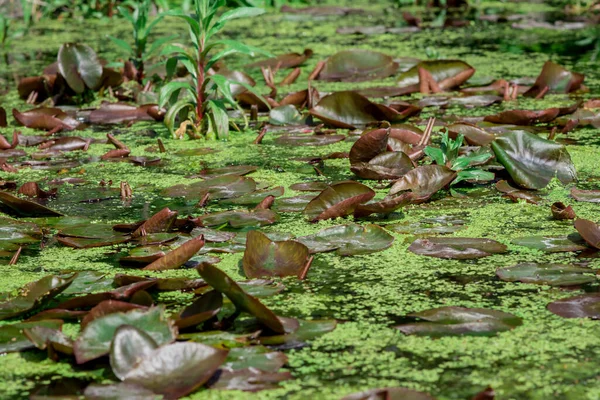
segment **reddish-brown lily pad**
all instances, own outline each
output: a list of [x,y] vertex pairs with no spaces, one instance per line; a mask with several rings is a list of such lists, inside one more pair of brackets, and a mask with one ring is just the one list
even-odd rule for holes
[[576,200],[581,202],[600,203],[600,190],[581,190],[576,188],[572,188],[570,193],[572,197]]
[[585,318],[600,319],[600,293],[588,293],[581,295],[557,300],[548,304],[547,309],[551,312],[565,318]]
[[528,91],[524,93],[524,96],[529,97],[537,97],[543,93],[569,93],[578,90],[581,86],[585,78],[584,75],[566,70],[561,66],[548,60],[544,65],[541,72],[533,86]]
[[445,166],[433,164],[429,165],[420,166],[408,172],[401,178],[394,183],[390,190],[388,197],[393,196],[402,191],[411,190],[414,196],[413,201],[418,202],[422,202],[427,200],[437,192],[454,180],[456,173]]
[[54,216],[62,216],[62,214],[36,202],[20,198],[6,192],[0,191],[0,202],[11,209],[12,211],[21,216],[33,217]]
[[375,192],[365,185],[352,181],[347,181],[334,184],[322,191],[317,197],[310,201],[303,212],[308,216],[310,221],[312,222],[346,216],[352,214],[358,205],[369,201],[375,196]]
[[144,270],[148,270],[159,271],[178,268],[185,263],[199,251],[204,246],[205,242],[204,237],[201,235],[187,241],[177,248],[167,253],[165,256],[158,259],[144,268]]
[[592,247],[596,249],[600,249],[600,228],[597,224],[592,221],[584,219],[577,219],[574,223],[575,227],[583,239]]
[[434,397],[426,393],[404,388],[399,388],[395,387],[391,388],[374,389],[352,394],[342,398],[342,400],[435,400]]

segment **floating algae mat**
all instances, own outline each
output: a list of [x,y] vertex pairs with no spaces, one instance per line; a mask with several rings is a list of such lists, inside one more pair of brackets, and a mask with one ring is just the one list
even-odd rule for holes
[[[597,68],[597,17],[589,3],[565,4],[438,1],[425,6],[403,1],[282,4],[263,13],[255,8],[217,9],[218,24],[205,44],[192,20],[164,14],[152,28],[142,57],[136,54],[129,18],[146,27],[142,14],[153,20],[165,5],[147,1],[129,9],[42,6],[27,28],[18,9],[0,8],[12,20],[5,31],[0,24],[0,148],[0,398],[385,399],[600,399],[598,322],[600,249],[600,171],[599,167],[600,83]],[[209,58],[197,59],[198,49],[210,41]]]

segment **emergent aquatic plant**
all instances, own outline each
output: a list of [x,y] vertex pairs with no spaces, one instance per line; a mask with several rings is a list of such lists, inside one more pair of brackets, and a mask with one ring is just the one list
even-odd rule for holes
[[148,16],[152,6],[152,0],[144,0],[137,3],[133,8],[131,13],[127,7],[119,6],[118,8],[119,12],[126,20],[130,22],[133,28],[133,46],[123,40],[113,37],[109,37],[117,46],[127,52],[130,60],[135,68],[135,79],[141,84],[144,74],[144,62],[148,60],[161,46],[177,37],[176,35],[165,37],[154,41],[151,46],[147,49],[148,36],[154,27],[165,15],[160,13],[152,22],[148,22]]
[[[193,51],[190,52],[180,46],[172,45],[166,47],[163,53],[174,55],[167,62],[168,76],[172,75],[179,61],[191,75],[193,82],[171,82],[163,87],[160,94],[160,106],[171,105],[165,117],[165,124],[171,132],[181,138],[188,127],[192,129],[194,137],[209,137],[226,138],[229,131],[229,119],[226,108],[227,104],[240,108],[231,93],[230,87],[231,81],[223,75],[213,73],[211,69],[218,61],[231,54],[239,53],[253,56],[258,53],[268,54],[258,49],[233,40],[215,40],[214,36],[221,30],[228,21],[239,18],[256,16],[265,13],[263,9],[252,7],[239,7],[217,16],[218,10],[225,5],[225,0],[195,0],[195,15],[191,16],[179,11],[166,14],[181,18],[187,23],[193,45]],[[219,52],[209,56],[209,53],[219,46],[224,48]],[[234,82],[252,90],[250,86],[242,82]],[[179,129],[175,129],[175,121],[179,115]],[[179,93],[184,92],[181,98]]]
[[463,143],[464,137],[461,133],[458,135],[456,140],[451,139],[447,133],[441,134],[442,140],[439,148],[428,146],[424,149],[424,153],[430,157],[436,164],[445,166],[458,173],[456,177],[450,185],[458,184],[457,183],[464,180],[487,181],[494,179],[494,173],[472,167],[475,165],[480,165],[489,160],[493,156],[490,152],[483,149],[471,153],[466,155],[459,155],[459,151]]

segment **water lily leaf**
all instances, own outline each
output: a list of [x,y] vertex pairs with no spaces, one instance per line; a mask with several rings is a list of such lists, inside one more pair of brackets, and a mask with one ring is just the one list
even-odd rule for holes
[[478,238],[442,237],[430,237],[432,238],[417,239],[409,246],[408,250],[416,254],[440,258],[461,259],[472,259],[490,256],[494,254],[503,253],[507,251],[507,247],[503,244],[491,239]]
[[5,300],[0,303],[0,320],[2,320],[20,315],[40,306],[56,296],[66,289],[74,280],[76,275],[65,278],[53,275],[48,275],[36,281],[28,283],[19,290],[18,294],[13,296],[9,295]]
[[491,336],[497,333],[507,331],[522,325],[522,319],[512,314],[495,310],[480,308],[470,308],[449,306],[408,314],[408,316],[418,318],[428,322],[419,322],[400,325],[395,327],[405,334],[410,335],[414,335],[436,337],[465,335],[482,336]]
[[539,204],[542,200],[542,198],[532,191],[522,190],[512,187],[506,180],[502,180],[497,182],[495,186],[498,191],[505,193],[502,197],[511,199],[514,202],[518,202],[519,199],[525,200],[527,202],[533,204]]
[[11,251],[16,251],[19,247],[31,245],[39,243],[42,238],[42,231],[40,227],[34,223],[26,222],[0,217],[0,250]]
[[569,286],[585,284],[597,281],[594,270],[588,268],[565,264],[549,264],[523,263],[511,267],[501,268],[497,269],[496,274],[501,280],[511,282],[519,281],[519,282],[545,285],[556,286]]
[[58,54],[58,68],[60,73],[65,79],[70,88],[77,93],[83,93],[86,87],[92,89],[96,89],[101,85],[102,81],[103,68],[95,52],[88,46],[83,44],[69,43],[65,43],[60,48]]
[[327,145],[335,143],[342,141],[346,139],[346,135],[331,135],[333,134],[319,135],[315,134],[311,135],[303,135],[282,135],[278,137],[274,141],[275,144],[286,146],[320,146]]
[[284,194],[284,186],[277,186],[277,187],[258,190],[232,199],[226,199],[219,202],[222,204],[251,205],[255,205],[258,204],[268,196],[278,197]]
[[26,328],[22,331],[25,335],[38,349],[43,350],[47,349],[51,352],[58,352],[69,355],[73,355],[73,341],[60,330],[60,328],[53,328],[37,325],[32,327]]
[[16,352],[28,349],[34,348],[35,344],[25,335],[25,330],[34,328],[35,327],[42,327],[52,329],[60,329],[63,324],[63,320],[57,320],[50,319],[41,321],[21,322],[13,324],[9,324],[0,326],[0,353]]
[[261,303],[258,299],[248,294],[235,282],[226,274],[211,264],[207,263],[202,263],[198,268],[198,272],[206,282],[216,290],[228,297],[231,301],[239,310],[248,312],[258,319],[260,323],[269,328],[273,332],[282,334],[286,331],[283,324],[275,314]]
[[457,173],[442,165],[433,164],[429,165],[420,166],[408,172],[401,178],[394,183],[390,190],[388,196],[392,196],[402,191],[411,190],[414,196],[413,201],[418,202],[422,202],[427,200],[437,192],[453,181]]
[[[272,209],[278,212],[286,212],[290,213],[295,212],[302,212],[306,207],[316,196],[313,194],[306,194],[302,195],[291,197],[276,199]],[[320,192],[325,189],[320,189],[316,191]],[[328,187],[327,184],[324,188]]]
[[124,243],[130,240],[130,236],[114,231],[112,224],[90,224],[88,223],[68,226],[60,230],[56,236],[57,241],[66,246],[77,248],[86,248],[101,247]]
[[300,277],[304,271],[309,255],[309,250],[305,245],[297,241],[272,241],[265,235],[256,229],[248,233],[242,264],[246,277],[251,278],[257,278],[265,276],[295,276]]
[[325,189],[330,185],[328,183],[322,182],[313,181],[311,182],[303,182],[291,185],[290,189],[297,191],[320,192]]
[[574,225],[578,232],[585,241],[592,247],[596,249],[600,249],[600,227],[595,223],[589,220],[583,219],[578,219],[574,221]]
[[256,210],[234,210],[202,215],[197,219],[205,226],[214,226],[228,224],[234,228],[263,226],[272,224],[276,222],[278,218],[277,214],[269,209],[260,209]]
[[306,119],[298,110],[295,105],[290,104],[272,108],[269,113],[269,124],[277,126],[295,126],[306,125]]
[[557,300],[548,304],[547,309],[551,312],[565,318],[585,318],[600,319],[600,293],[588,293],[581,295]]
[[510,242],[517,245],[552,253],[557,252],[567,252],[582,251],[588,248],[582,238],[577,235],[577,237],[569,235],[571,236],[533,236],[514,239]]
[[113,300],[105,300],[100,302],[88,312],[82,320],[80,325],[81,329],[85,329],[88,324],[97,319],[113,313],[122,312],[127,312],[133,310],[145,310],[148,308],[143,306],[123,301]]
[[110,348],[110,364],[113,372],[120,380],[124,380],[126,375],[142,360],[155,350],[158,346],[152,337],[143,331],[129,325],[122,325],[116,329]]
[[149,353],[147,357],[140,361],[125,377],[124,382],[141,386],[164,396],[165,399],[178,399],[185,396],[204,384],[217,370],[226,359],[228,351],[219,349],[199,343],[189,342],[179,342],[157,348]]
[[8,193],[0,191],[0,202],[12,210],[16,214],[22,216],[31,217],[54,216],[62,216],[62,214],[36,202],[17,197]]
[[187,241],[177,248],[167,253],[165,256],[158,259],[142,269],[146,270],[161,271],[171,269],[176,269],[183,265],[203,247],[205,243],[203,235],[201,235]]
[[578,90],[581,86],[585,78],[585,76],[581,74],[572,72],[565,69],[561,66],[548,60],[544,65],[541,72],[533,86],[528,91],[524,93],[524,96],[529,97],[537,97],[542,91],[546,91],[549,93],[569,93]]
[[386,106],[373,103],[367,98],[353,91],[343,91],[341,92],[335,92],[322,98],[310,111],[311,114],[331,126],[336,128],[355,129],[373,122],[384,121],[394,122],[403,120],[415,113],[414,109],[406,109],[405,112],[400,112]]
[[123,103],[113,103],[103,102],[99,108],[94,110],[89,114],[88,119],[91,124],[118,124],[142,121],[163,121],[165,113],[157,104],[147,104],[140,106],[134,106]]
[[369,224],[364,226],[356,224],[345,224],[323,229],[316,234],[300,237],[297,240],[305,245],[309,248],[311,253],[326,252],[336,250],[337,254],[343,256],[363,254],[368,254],[384,250],[388,248],[392,245],[394,238],[383,229],[377,225]]
[[334,184],[322,191],[319,195],[309,202],[304,211],[311,222],[328,219],[346,216],[352,214],[358,205],[369,201],[375,196],[375,192],[368,187],[357,182],[351,181],[347,181]]
[[118,312],[109,314],[96,319],[89,323],[83,330],[75,342],[74,350],[77,363],[81,364],[100,357],[109,353],[110,349],[111,343],[118,328],[123,325],[130,325],[146,333],[159,345],[170,343],[175,340],[177,333],[176,329],[165,315],[163,307],[152,307],[147,310],[133,310],[126,312]]
[[[414,198],[414,194],[411,192],[407,192],[395,197],[387,197],[380,201],[376,201],[358,205],[354,212],[354,218],[364,218],[372,214],[389,214],[413,202]],[[423,201],[420,198],[419,201]]]
[[223,297],[221,293],[215,290],[211,290],[203,294],[190,305],[182,310],[175,322],[176,326],[180,329],[198,325],[216,316],[221,309],[223,304]]
[[422,235],[445,234],[449,234],[464,229],[467,221],[459,216],[454,216],[451,215],[447,216],[441,216],[434,218],[428,218],[416,223],[399,223],[387,225],[384,227],[387,229],[399,233],[405,234]]
[[252,192],[256,189],[256,182],[251,178],[234,175],[223,175],[188,185],[178,185],[162,190],[160,195],[172,197],[184,197],[188,199],[202,199],[204,195],[208,193],[211,199],[217,200],[238,197],[244,194]]
[[559,220],[567,220],[576,218],[576,214],[571,205],[567,206],[561,202],[556,202],[551,205],[551,212],[554,219]]
[[581,190],[576,188],[572,188],[570,193],[572,197],[576,200],[581,202],[600,203],[600,190]]
[[414,168],[412,161],[408,155],[400,150],[396,152],[385,152],[378,155],[369,161],[356,163],[351,165],[351,171],[363,179],[381,180],[390,179],[397,179],[403,176]]
[[384,388],[380,389],[373,389],[345,396],[342,400],[435,400],[435,398],[426,393],[404,388]]
[[12,112],[15,119],[18,123],[29,128],[52,131],[59,131],[63,130],[67,131],[75,129],[79,125],[78,121],[68,116],[65,112],[60,109],[56,108],[41,107],[22,112],[21,112],[13,108]]
[[312,56],[313,52],[311,49],[305,49],[302,54],[296,53],[290,53],[281,55],[264,60],[259,61],[246,65],[246,68],[255,68],[260,67],[269,68],[269,67],[273,69],[278,68],[282,69],[293,68],[303,64],[306,60]]
[[395,73],[398,69],[398,64],[394,62],[393,58],[385,54],[370,50],[358,49],[342,50],[328,58],[323,68],[318,77],[319,80],[332,81],[356,82],[386,78]]
[[284,353],[272,350],[262,345],[256,345],[258,346],[236,347],[231,349],[225,362],[222,367],[226,369],[235,370],[242,370],[248,368],[252,368],[267,372],[276,372],[288,362],[288,357]]
[[448,125],[447,124],[446,128],[451,134],[453,133],[457,135],[462,134],[464,138],[469,145],[476,146],[488,146],[494,141],[496,136],[492,133],[485,131],[484,129],[468,123],[462,122],[452,124]]
[[[108,278],[106,273],[95,271],[87,271],[77,271],[77,274],[70,284],[62,293],[64,295],[69,295],[87,293],[99,291],[101,290],[112,289],[112,279]],[[69,271],[65,273],[71,274],[76,271]]]
[[386,129],[377,129],[374,130],[363,132],[357,141],[353,145],[349,153],[349,160],[351,165],[368,162],[378,155],[387,151],[388,144],[388,140],[390,136],[390,131]]
[[138,227],[131,235],[133,238],[140,237],[155,233],[166,232],[170,230],[173,226],[176,220],[178,215],[178,211],[172,211],[168,208],[165,208],[155,214]]
[[399,75],[397,79],[397,86],[402,87],[416,86],[414,91],[418,93],[419,75],[419,68],[422,68],[429,72],[442,90],[448,90],[456,87],[467,81],[475,72],[475,69],[463,61],[455,60],[433,60],[429,61],[422,61],[407,71]]
[[150,390],[134,384],[121,382],[116,384],[104,385],[96,384],[92,383],[85,388],[84,394],[86,399],[93,400],[116,400],[124,398],[139,400],[159,400],[163,399],[163,396],[156,394]]
[[40,321],[45,320],[79,320],[86,316],[89,313],[86,311],[77,311],[55,308],[53,309],[45,310],[34,315],[26,320],[26,322]]
[[285,334],[270,336],[261,336],[256,340],[260,343],[267,346],[271,346],[286,345],[286,347],[290,348],[303,346],[307,341],[314,339],[332,331],[337,327],[337,320],[298,320],[299,326],[295,332]]
[[218,373],[218,380],[210,385],[210,389],[227,390],[237,390],[249,392],[254,392],[277,388],[279,383],[286,380],[293,379],[291,372],[287,371],[283,372],[266,372],[252,367],[238,370],[233,370],[229,368],[223,368]]
[[489,115],[484,118],[484,122],[490,122],[496,124],[505,124],[525,126],[551,122],[561,114],[561,110],[558,108],[548,108],[548,109],[536,111],[534,110],[512,110],[504,111],[494,115]]
[[570,183],[576,179],[576,170],[564,145],[543,139],[526,131],[511,131],[497,138],[491,145],[497,159],[506,169],[515,183],[521,187],[528,189],[540,189],[546,187],[551,180],[555,176],[564,184]]

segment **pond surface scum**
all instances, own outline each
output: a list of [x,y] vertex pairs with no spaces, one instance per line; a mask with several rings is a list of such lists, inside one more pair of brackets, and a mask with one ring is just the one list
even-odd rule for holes
[[[471,179],[449,186],[458,169],[447,169],[449,179],[420,202],[413,197],[395,211],[354,219],[353,210],[337,209],[329,219],[330,204],[302,212],[310,200],[346,180],[363,184],[350,188],[380,201],[390,192],[389,180],[363,179],[368,161],[401,145],[386,136],[382,148],[351,167],[348,156],[363,130],[326,127],[306,145],[300,142],[316,128],[269,125],[261,144],[254,141],[270,117],[267,110],[245,130],[239,114],[234,118],[243,131],[231,131],[227,140],[175,140],[162,122],[144,121],[133,124],[93,125],[55,135],[81,137],[84,150],[45,153],[21,139],[17,148],[1,150],[1,190],[23,199],[15,190],[28,181],[58,192],[41,204],[66,216],[35,218],[26,204],[1,208],[0,224],[0,349],[10,351],[0,356],[0,399],[50,398],[60,392],[78,397],[88,383],[118,383],[119,371],[108,359],[111,335],[100,350],[81,337],[80,321],[71,314],[61,327],[67,339],[76,339],[74,357],[47,338],[33,348],[35,329],[18,335],[4,327],[29,319],[44,310],[66,307],[75,294],[86,293],[87,281],[95,294],[136,282],[131,276],[112,283],[117,275],[200,280],[200,275],[219,292],[215,314],[195,322],[184,319],[197,312],[178,313],[207,291],[205,286],[169,291],[148,286],[131,295],[111,299],[162,306],[160,318],[147,322],[152,333],[141,338],[164,350],[178,333],[165,315],[176,321],[181,339],[240,348],[249,343],[272,344],[273,357],[285,360],[244,387],[269,390],[243,391],[218,390],[218,376],[185,396],[192,399],[336,399],[370,389],[400,387],[426,393],[437,399],[472,399],[491,386],[497,399],[600,399],[599,298],[570,308],[556,300],[600,292],[596,272],[600,266],[598,226],[581,220],[599,221],[600,187],[600,109],[590,99],[600,98],[600,75],[594,53],[600,28],[564,11],[564,5],[482,1],[450,20],[446,28],[406,26],[407,11],[435,27],[441,10],[411,5],[400,8],[392,1],[333,3],[362,10],[341,15],[310,15],[269,10],[263,16],[231,21],[221,34],[278,55],[312,49],[295,83],[277,88],[280,95],[307,89],[307,79],[319,62],[342,50],[361,49],[382,52],[399,61],[400,71],[358,82],[310,81],[323,97],[328,93],[395,85],[408,58],[464,61],[477,72],[462,87],[480,87],[502,78],[523,88],[532,86],[548,60],[585,76],[584,88],[525,97],[504,101],[502,93],[490,104],[466,107],[457,102],[458,90],[433,95],[416,93],[388,99],[388,103],[405,101],[423,108],[402,122],[419,128],[418,138],[433,116],[433,147],[440,146],[442,127],[460,121],[476,123],[508,140],[495,142],[484,161],[470,164],[495,173],[494,180],[474,184]],[[8,126],[0,129],[9,142],[15,129],[32,138],[47,132],[20,126],[9,111],[31,109],[15,90],[20,78],[41,75],[65,42],[85,43],[110,62],[124,61],[107,35],[130,40],[130,26],[116,19],[40,20],[25,34],[0,49],[0,106],[8,112]],[[284,258],[292,276],[268,278],[274,281],[240,285],[278,316],[306,321],[324,320],[323,335],[298,333],[294,340],[244,334],[278,329],[266,312],[245,312],[233,323],[233,305],[247,311],[251,300],[229,300],[233,289],[217,289],[220,278],[203,262],[211,262],[235,281],[249,280],[258,262],[267,270],[277,269]],[[569,155],[578,179],[553,180],[530,191],[524,182],[537,182],[556,163],[551,177],[569,168],[570,161],[510,150],[531,137],[521,136],[509,143],[514,125],[483,123],[482,119],[509,110],[544,110],[561,108],[548,122],[538,116],[516,130],[545,139],[554,127],[558,152]],[[185,223],[207,226],[191,230],[191,236],[204,235],[204,248],[189,261],[140,269],[191,238]],[[52,274],[65,281],[83,270],[63,293],[46,293],[30,305],[15,305],[15,299],[26,299],[30,289],[19,289]],[[179,220],[145,242],[131,239],[139,224],[165,208],[178,212]],[[245,70],[256,82],[259,93],[269,93],[260,70],[243,67],[256,59],[234,56],[226,60],[229,70]],[[159,22],[151,38],[177,34],[189,45],[184,25],[172,17]],[[229,354],[226,365],[272,365],[260,358],[262,346],[254,353]],[[192,333],[198,323],[238,335],[204,338]],[[369,228],[365,232],[353,225],[326,238],[305,237],[331,227],[355,223]],[[93,109],[116,98],[106,89],[79,108]],[[138,159],[102,157],[122,143]],[[560,219],[558,202],[571,207],[579,220]],[[249,212],[268,194],[275,196],[273,207]],[[240,217],[203,216],[227,210],[245,210]],[[15,335],[26,341],[23,351],[10,350]],[[567,133],[560,133],[571,118],[582,121]],[[480,154],[466,132],[469,148],[460,154]],[[319,143],[327,134],[343,135],[342,140]],[[210,179],[220,179],[220,189],[202,187]],[[250,234],[245,255],[246,233],[256,228],[269,236]],[[401,144],[404,152],[419,151],[423,146]],[[127,182],[133,196],[122,196],[121,182]],[[279,83],[290,70],[279,70],[274,79]],[[323,182],[306,190],[296,183]],[[445,307],[443,316],[422,312]],[[487,241],[474,243],[452,238],[479,238]],[[16,149],[26,151],[15,156],[5,153]],[[434,158],[428,151],[422,166]],[[36,223],[22,225],[6,218]],[[90,309],[77,304],[70,311]],[[79,107],[65,106],[68,114]],[[185,217],[201,217],[194,223]]]

